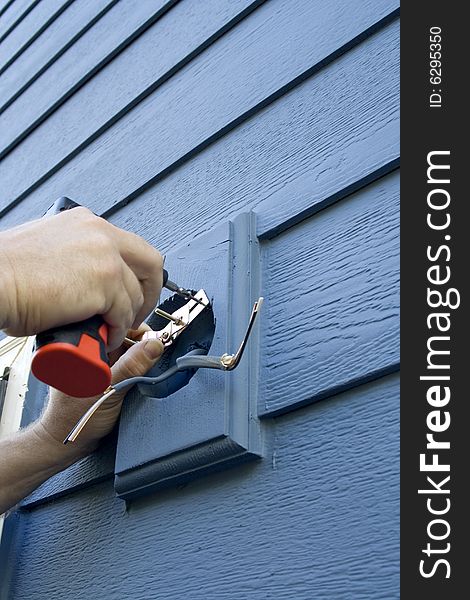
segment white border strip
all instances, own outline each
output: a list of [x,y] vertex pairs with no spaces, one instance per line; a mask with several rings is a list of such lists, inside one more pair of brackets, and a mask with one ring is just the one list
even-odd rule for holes
[[[0,438],[5,436],[19,429],[23,410],[31,364],[32,352],[34,345],[35,337],[23,338],[15,338],[9,337],[0,342],[0,375],[2,375],[6,367],[11,367],[3,410],[0,416]],[[2,533],[4,516],[0,516],[0,543]]]

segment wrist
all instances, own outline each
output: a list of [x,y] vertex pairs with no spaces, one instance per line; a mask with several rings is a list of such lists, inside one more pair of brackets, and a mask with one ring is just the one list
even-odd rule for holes
[[49,478],[63,470],[84,456],[77,448],[64,447],[50,437],[38,420],[30,426],[0,440],[0,503],[0,514],[14,506]]
[[48,430],[40,418],[32,424],[31,430],[37,441],[38,447],[42,455],[47,457],[47,467],[51,469],[55,472],[59,472],[92,453],[97,448],[76,443],[64,445],[62,441],[57,440]]

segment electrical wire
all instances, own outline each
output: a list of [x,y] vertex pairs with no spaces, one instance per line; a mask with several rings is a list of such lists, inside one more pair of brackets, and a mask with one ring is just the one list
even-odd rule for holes
[[116,391],[120,391],[128,386],[132,386],[139,383],[143,383],[153,385],[160,383],[164,381],[172,376],[180,370],[176,365],[166,371],[161,375],[157,377],[151,377],[139,376],[127,379],[114,385],[113,386]]
[[[144,383],[150,385],[154,385],[162,382],[171,377],[179,371],[186,370],[190,367],[181,368],[176,365],[167,370],[161,375],[157,377],[137,377],[129,378],[113,385],[89,408],[67,435],[63,442],[64,445],[75,440],[96,411],[108,398],[117,392],[134,385],[138,383]],[[206,352],[201,349],[195,349],[186,354],[183,358],[200,355]]]
[[71,441],[73,442],[99,407],[111,396],[117,392],[115,388],[108,389],[108,391],[103,395],[89,408],[72,429],[65,438],[63,442],[64,445]]
[[219,357],[210,357],[205,355],[205,351],[201,349],[194,349],[176,360],[176,365],[167,370],[161,375],[157,377],[153,377],[139,376],[127,379],[112,386],[117,392],[126,387],[141,383],[149,385],[154,385],[164,381],[178,372],[196,368],[216,368],[226,370],[221,362]]

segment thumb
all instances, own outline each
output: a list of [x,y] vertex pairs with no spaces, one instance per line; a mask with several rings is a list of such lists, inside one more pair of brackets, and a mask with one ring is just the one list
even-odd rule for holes
[[112,384],[116,384],[128,378],[145,375],[155,364],[161,356],[164,350],[164,347],[161,341],[156,339],[145,340],[134,345],[122,355],[112,367]]

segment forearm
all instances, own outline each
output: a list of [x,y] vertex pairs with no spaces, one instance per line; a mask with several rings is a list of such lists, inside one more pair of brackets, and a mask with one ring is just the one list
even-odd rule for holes
[[26,428],[0,440],[0,515],[14,506],[50,477],[66,468],[87,454],[89,451],[78,451],[72,446],[64,446],[49,438],[39,421]]
[[[119,417],[125,390],[120,391],[111,396],[103,403],[75,442],[65,445],[61,442],[83,414],[93,405],[97,398],[80,399],[68,397],[56,390],[51,389],[46,407],[40,418],[27,428],[0,440],[0,514],[12,507],[50,477],[91,453],[97,448],[101,440],[113,430]],[[149,340],[134,345],[129,349],[122,348],[109,355],[112,366],[112,384],[117,383],[131,377],[142,376],[152,368],[165,350],[160,340]],[[149,327],[145,324],[138,331],[127,333],[137,341]]]

